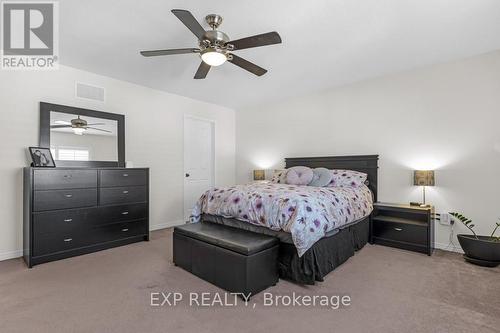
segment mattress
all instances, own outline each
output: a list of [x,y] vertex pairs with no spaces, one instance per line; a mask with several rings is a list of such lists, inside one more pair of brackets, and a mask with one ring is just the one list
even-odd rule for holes
[[[203,214],[201,220],[204,222],[209,222],[223,225],[237,228],[271,236],[278,238],[282,243],[293,244],[293,239],[291,233],[282,231],[276,231],[262,226],[254,225],[250,223],[242,221],[232,218],[228,218],[221,216],[207,214]],[[332,230],[327,232],[324,237],[330,237],[336,234],[341,230],[349,227],[361,221],[366,218],[360,219],[345,225],[343,227]]]
[[205,192],[200,198],[194,208],[191,217],[191,222],[201,222],[202,215],[221,217],[213,219],[217,222],[233,223],[221,218],[238,220],[249,225],[264,228],[276,232],[284,232],[289,235],[276,234],[279,238],[289,242],[290,238],[297,250],[299,256],[303,255],[315,242],[337,230],[349,225],[368,216],[373,209],[372,193],[367,186],[349,186],[327,187],[299,186],[270,183],[250,183],[250,184],[221,188],[215,188]]

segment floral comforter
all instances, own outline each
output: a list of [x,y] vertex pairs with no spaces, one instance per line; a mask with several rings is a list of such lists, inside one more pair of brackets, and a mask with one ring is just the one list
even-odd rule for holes
[[365,185],[354,187],[321,187],[303,186],[269,183],[252,183],[224,188],[216,188],[209,190],[203,194],[193,209],[190,222],[199,222],[202,214],[208,214],[222,216],[228,218],[233,218],[278,231],[290,232],[299,256],[303,255],[311,246],[328,232],[365,217],[369,215],[373,209],[373,203],[371,191]]

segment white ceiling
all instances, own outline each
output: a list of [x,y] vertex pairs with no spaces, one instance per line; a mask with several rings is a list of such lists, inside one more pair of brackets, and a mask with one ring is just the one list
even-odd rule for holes
[[[168,0],[65,0],[60,2],[60,59],[63,64],[189,97],[235,108],[261,104],[357,81],[426,65],[453,60],[500,49],[500,0],[312,0],[306,1],[274,0],[233,1],[215,0],[172,1]],[[269,70],[265,76],[257,77],[229,63],[211,70],[205,80],[192,79],[201,60],[193,54],[146,58],[139,55],[139,50],[170,48],[197,47],[196,37],[169,11],[174,8],[190,10],[205,28],[203,17],[208,13],[223,14],[224,21],[220,29],[234,39],[271,31],[279,32],[283,40],[282,44],[239,51],[237,54]]]

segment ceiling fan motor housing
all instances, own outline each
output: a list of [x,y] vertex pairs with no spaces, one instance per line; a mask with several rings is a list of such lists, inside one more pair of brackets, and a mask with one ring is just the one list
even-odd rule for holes
[[216,29],[221,25],[223,21],[223,17],[219,15],[215,14],[210,14],[206,16],[205,19],[207,23],[211,28],[215,30]]
[[87,125],[87,121],[82,119],[79,117],[76,119],[72,119],[71,121],[72,127],[86,127]]
[[230,40],[228,35],[221,31],[215,30],[210,30],[205,32],[203,38],[200,42],[200,50],[201,48],[200,54],[207,52],[217,52],[225,54],[229,60],[229,56],[228,52],[233,50],[234,48],[232,44],[227,44]]

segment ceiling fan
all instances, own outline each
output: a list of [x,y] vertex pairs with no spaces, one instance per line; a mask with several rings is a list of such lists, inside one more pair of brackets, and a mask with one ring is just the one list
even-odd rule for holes
[[50,127],[51,129],[64,128],[72,128],[74,134],[79,135],[83,135],[84,132],[89,129],[110,133],[112,133],[111,131],[93,127],[89,126],[94,126],[105,125],[105,123],[98,123],[88,124],[87,120],[81,119],[79,115],[76,119],[72,119],[70,122],[64,121],[55,121],[55,125],[51,125]]
[[200,54],[202,61],[193,79],[204,79],[212,66],[219,66],[228,61],[258,76],[265,74],[267,70],[248,61],[232,53],[234,51],[250,48],[281,43],[281,38],[277,32],[271,32],[257,35],[236,40],[231,40],[224,32],[217,30],[224,19],[219,15],[211,14],[206,16],[205,20],[212,29],[207,31],[203,28],[190,12],[186,10],[175,9],[171,11],[198,39],[199,48],[192,48],[170,49],[146,51],[142,51],[139,53],[145,57],[196,53]]

